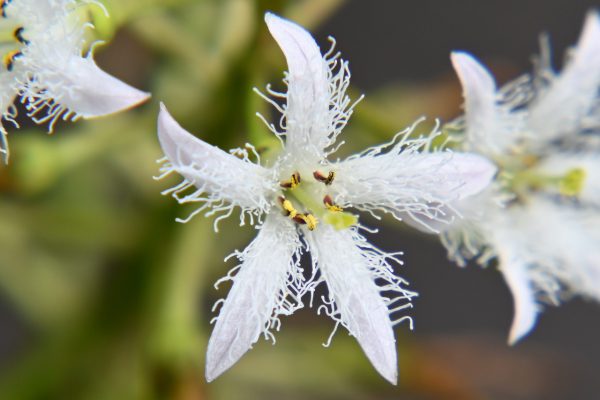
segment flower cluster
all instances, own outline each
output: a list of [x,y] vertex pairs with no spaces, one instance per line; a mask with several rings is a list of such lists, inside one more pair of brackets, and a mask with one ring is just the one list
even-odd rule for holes
[[[269,339],[280,326],[280,316],[287,315],[304,306],[305,297],[312,299],[315,287],[323,282],[328,291],[319,308],[348,330],[357,340],[377,371],[392,383],[397,380],[397,361],[393,326],[405,320],[412,326],[412,317],[395,313],[412,307],[411,299],[417,294],[407,288],[407,282],[395,274],[393,266],[401,264],[400,253],[387,253],[370,244],[360,232],[365,229],[351,210],[390,214],[398,219],[407,216],[416,221],[446,221],[451,204],[481,192],[493,178],[496,168],[486,158],[473,154],[433,151],[430,141],[439,134],[438,127],[427,137],[415,137],[416,124],[399,134],[390,142],[342,160],[331,160],[330,156],[340,145],[338,137],[353,112],[354,106],[346,94],[350,76],[348,65],[332,48],[323,55],[311,35],[299,25],[268,13],[265,18],[268,28],[285,55],[289,69],[285,77],[287,93],[274,92],[268,85],[265,98],[281,112],[280,126],[267,125],[282,142],[282,151],[272,165],[263,164],[252,146],[227,153],[198,139],[179,126],[162,105],[158,121],[158,133],[164,155],[161,178],[174,172],[184,177],[180,184],[164,192],[172,195],[181,203],[196,202],[201,205],[192,215],[205,211],[208,216],[218,214],[215,223],[231,214],[236,207],[241,210],[241,225],[247,220],[260,226],[257,236],[244,251],[232,253],[241,263],[223,279],[233,281],[227,300],[218,301],[222,306],[208,345],[206,377],[210,382],[230,367],[263,335]],[[313,270],[308,274],[300,268],[300,258],[309,250]]]
[[515,314],[509,338],[511,344],[529,332],[534,325],[542,304],[558,304],[568,296],[579,295],[600,301],[600,211],[600,148],[598,139],[600,131],[600,16],[595,12],[589,12],[577,46],[570,55],[561,73],[555,73],[550,64],[548,46],[544,46],[534,74],[523,76],[497,90],[493,77],[475,58],[464,52],[452,53],[452,61],[463,87],[465,102],[465,115],[447,129],[457,130],[464,150],[478,153],[494,161],[499,169],[498,177],[490,188],[480,195],[452,204],[464,217],[449,225],[439,227],[451,257],[463,265],[467,259],[477,256],[480,263],[485,265],[494,258],[514,297]]
[[[180,202],[199,205],[182,223],[201,213],[215,217],[215,232],[220,221],[238,211],[240,224],[254,224],[258,234],[246,248],[230,255],[240,263],[216,283],[232,282],[228,296],[215,304],[220,310],[207,348],[206,377],[210,382],[236,363],[261,336],[275,341],[274,333],[280,329],[282,317],[315,303],[316,289],[324,286],[316,309],[335,320],[333,334],[340,325],[353,335],[376,370],[391,383],[397,382],[397,356],[393,327],[404,322],[412,329],[412,317],[406,314],[416,294],[397,273],[402,253],[382,251],[367,240],[364,232],[376,233],[358,221],[361,213],[379,218],[385,214],[425,231],[439,233],[452,258],[461,265],[474,258],[484,266],[495,260],[513,295],[516,311],[508,341],[515,342],[532,330],[543,304],[557,304],[573,294],[600,301],[600,97],[600,15],[590,12],[579,40],[559,74],[552,68],[546,43],[533,71],[498,89],[492,75],[470,54],[455,51],[450,57],[463,87],[465,114],[442,128],[438,121],[428,134],[418,135],[422,119],[395,135],[391,141],[343,159],[332,157],[344,142],[339,139],[357,104],[346,93],[350,83],[349,65],[335,49],[335,40],[324,54],[306,29],[268,12],[265,17],[267,27],[284,54],[288,67],[283,80],[288,91],[255,91],[281,114],[276,125],[257,115],[282,144],[276,157],[266,160],[252,145],[226,152],[203,141],[184,130],[161,104],[158,120],[158,136],[163,152],[159,179],[176,173],[184,179],[164,192]],[[9,155],[4,121],[16,125],[19,102],[29,118],[52,131],[58,120],[74,120],[110,114],[137,105],[150,97],[101,70],[93,60],[93,43],[88,49],[84,33],[93,26],[81,19],[80,6],[104,7],[93,0],[0,0],[0,152],[6,161]],[[458,143],[452,151],[432,145],[442,133],[450,135],[444,144]]]
[[107,115],[136,105],[146,100],[149,95],[131,87],[101,70],[94,62],[91,50],[84,56],[85,42],[84,38],[85,30],[94,26],[82,21],[77,13],[77,8],[86,3],[100,4],[92,1],[80,2],[73,0],[0,0],[0,55],[3,61],[0,70],[0,152],[8,159],[8,147],[6,141],[6,131],[2,124],[2,119],[11,122],[16,126],[17,109],[14,104],[17,97],[23,103],[30,117],[37,123],[48,123],[50,133],[57,119],[73,120]]

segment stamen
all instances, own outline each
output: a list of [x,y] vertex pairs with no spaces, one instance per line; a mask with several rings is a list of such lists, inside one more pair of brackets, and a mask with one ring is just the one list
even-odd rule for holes
[[339,212],[343,211],[343,208],[337,205],[333,202],[333,200],[330,195],[326,195],[323,200],[323,202],[326,207],[329,211],[335,212]]
[[14,38],[19,42],[23,44],[28,45],[29,43],[30,42],[23,37],[24,27],[19,27],[17,28],[16,28],[13,34]]
[[307,225],[307,228],[311,231],[315,229],[318,223],[318,221],[315,216],[309,213],[304,213],[306,214],[300,214],[296,215],[293,219],[296,223],[303,224]]
[[6,8],[8,5],[12,0],[0,0],[0,5],[1,15],[4,19],[5,18],[7,17],[6,12]]
[[15,59],[22,55],[21,51],[17,50],[13,50],[5,55],[3,58],[3,63],[5,67],[8,71],[12,71],[13,70],[14,62]]
[[283,209],[286,213],[286,216],[288,216],[292,219],[293,219],[298,215],[297,210],[296,210],[291,202],[283,197],[284,196],[279,196],[279,200]]
[[313,174],[314,178],[318,181],[323,183],[326,185],[331,185],[335,177],[335,173],[334,171],[330,171],[327,176],[323,175],[320,171],[314,171]]
[[299,172],[294,172],[291,176],[290,180],[280,182],[280,186],[284,188],[294,189],[295,188],[300,184],[301,180],[301,178]]

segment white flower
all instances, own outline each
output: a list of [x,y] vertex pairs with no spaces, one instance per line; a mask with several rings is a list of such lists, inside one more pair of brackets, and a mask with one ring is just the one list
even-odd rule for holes
[[72,0],[0,0],[0,54],[4,63],[0,68],[0,132],[2,136],[0,150],[7,158],[6,132],[1,122],[2,118],[15,124],[16,110],[13,104],[18,96],[24,104],[30,117],[37,123],[48,123],[50,132],[58,119],[73,120],[107,115],[136,105],[146,100],[150,95],[129,86],[101,70],[94,62],[91,49],[86,55],[82,55],[85,43],[84,37],[85,29],[93,26],[80,20],[76,8],[86,3],[100,4],[93,1],[79,2]]
[[442,234],[451,256],[464,265],[465,259],[478,255],[482,265],[495,257],[514,298],[515,314],[508,342],[515,343],[533,328],[542,304],[558,304],[567,296],[580,295],[600,301],[600,200],[600,156],[595,139],[600,132],[600,20],[597,13],[589,12],[577,46],[560,74],[554,73],[548,60],[548,51],[538,62],[536,75],[520,77],[497,92],[493,76],[476,60],[464,52],[452,53],[452,61],[463,86],[465,101],[465,115],[461,122],[464,135],[464,149],[482,154],[496,162],[500,170],[494,187],[475,197],[453,204],[466,218],[455,223]]
[[[332,49],[323,56],[310,34],[298,25],[268,13],[265,19],[271,33],[284,52],[289,68],[284,80],[287,85],[288,93],[277,93],[266,87],[271,95],[286,100],[283,105],[264,95],[282,114],[280,131],[272,125],[267,124],[283,143],[282,153],[272,166],[260,166],[260,158],[252,146],[232,151],[240,157],[229,154],[198,139],[181,128],[162,105],[158,121],[159,140],[166,156],[162,176],[175,172],[185,177],[182,183],[167,191],[181,202],[197,202],[202,205],[191,215],[204,211],[209,215],[221,214],[214,223],[230,215],[237,206],[241,209],[241,225],[247,218],[260,224],[258,235],[244,251],[234,253],[241,263],[223,279],[233,281],[233,285],[222,307],[208,345],[206,377],[209,382],[233,365],[258,339],[262,332],[266,338],[273,338],[271,330],[280,328],[280,315],[289,315],[303,306],[303,296],[308,293],[312,296],[315,286],[321,282],[326,283],[328,294],[319,309],[347,328],[357,340],[379,373],[395,384],[397,377],[397,362],[393,325],[403,321],[413,322],[409,316],[390,316],[399,311],[412,307],[411,300],[416,294],[406,288],[404,280],[394,275],[393,266],[401,263],[397,253],[386,253],[370,244],[359,232],[358,217],[343,210],[352,207],[360,210],[388,212],[397,217],[406,212],[416,218],[443,218],[444,204],[477,193],[487,185],[496,170],[484,157],[449,152],[425,154],[432,137],[409,139],[414,126],[399,134],[393,141],[342,161],[328,161],[327,157],[335,150],[337,137],[353,112],[353,107],[345,93],[350,77],[348,66]],[[304,250],[310,250],[313,268],[311,277],[305,276],[299,264]]]

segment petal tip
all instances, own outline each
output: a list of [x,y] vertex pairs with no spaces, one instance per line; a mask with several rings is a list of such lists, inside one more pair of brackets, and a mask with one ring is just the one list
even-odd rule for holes
[[511,327],[508,338],[508,344],[512,346],[527,336],[532,330],[535,324],[537,317],[537,311],[532,309],[530,313],[524,313],[520,311],[515,314],[514,320]]
[[463,85],[466,86],[473,81],[490,87],[495,91],[495,81],[489,72],[476,57],[467,52],[461,51],[455,51],[451,53],[451,61],[453,66]]
[[205,378],[208,383],[212,382],[221,375],[223,371],[218,371],[216,367],[211,363],[207,360],[207,363],[205,369]]
[[267,24],[269,24],[270,21],[274,19],[280,18],[279,16],[270,11],[266,11],[268,12],[265,12],[264,19]]
[[393,385],[397,386],[398,382],[398,372],[396,368],[394,368],[384,372],[380,370],[380,373],[387,381]]

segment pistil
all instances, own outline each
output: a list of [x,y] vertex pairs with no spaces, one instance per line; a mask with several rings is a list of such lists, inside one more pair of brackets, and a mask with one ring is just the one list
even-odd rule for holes
[[517,192],[530,189],[535,190],[540,190],[548,188],[556,188],[561,195],[569,197],[574,197],[579,195],[583,189],[586,177],[585,169],[580,168],[573,168],[568,170],[562,175],[549,175],[540,173],[536,171],[527,170],[518,172],[513,176],[508,178],[508,184]]

